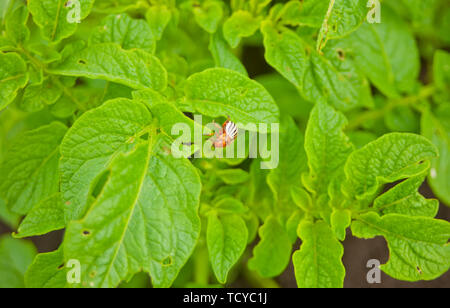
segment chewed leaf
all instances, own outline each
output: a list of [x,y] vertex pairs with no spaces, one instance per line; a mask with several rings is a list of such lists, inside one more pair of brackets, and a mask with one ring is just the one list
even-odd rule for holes
[[359,199],[372,196],[378,189],[381,184],[393,182],[402,179],[422,174],[429,169],[429,160],[438,155],[437,151],[434,145],[424,137],[418,135],[403,133],[390,133],[368,144],[350,155],[345,165],[345,172],[347,178],[344,189],[349,196],[353,196]]
[[125,99],[117,99],[105,103],[100,107],[87,112],[77,120],[68,132],[61,145],[61,160],[60,164],[61,182],[61,187],[63,202],[67,204],[65,208],[66,221],[81,218],[86,209],[89,193],[95,179],[103,173],[112,159],[119,153],[124,151],[152,121],[151,114],[142,103]]
[[437,278],[448,270],[450,266],[450,247],[447,242],[450,236],[450,224],[446,221],[438,220],[426,217],[412,217],[395,214],[389,214],[381,217],[374,213],[369,213],[359,217],[352,225],[352,229],[353,235],[362,238],[372,238],[379,235],[385,237],[388,243],[390,254],[390,258],[387,264],[383,265],[381,269],[391,276],[397,279],[409,281],[430,280]]
[[82,286],[91,287],[114,287],[127,278],[143,269],[150,274],[154,287],[169,287],[193,251],[200,232],[200,221],[197,213],[201,186],[199,177],[194,167],[185,159],[176,159],[161,150],[167,143],[166,137],[160,135],[142,143],[130,154],[119,154],[111,163],[111,173],[102,192],[86,216],[80,221],[70,223],[67,230],[64,251],[65,257],[69,259],[79,259],[82,265]]

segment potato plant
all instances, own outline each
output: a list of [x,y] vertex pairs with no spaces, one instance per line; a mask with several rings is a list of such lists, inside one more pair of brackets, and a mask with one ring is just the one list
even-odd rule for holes
[[[388,275],[402,281],[434,280],[447,272],[450,265],[450,222],[435,218],[440,207],[450,206],[450,6],[447,0],[290,0],[2,0],[0,10],[0,219],[9,231],[0,237],[0,287],[116,287],[126,285],[162,288],[232,286],[240,278],[253,287],[275,287],[291,261],[298,288],[343,288],[346,271],[342,261],[346,236],[364,239],[385,237],[390,259],[380,269]],[[224,151],[252,133],[270,140],[264,145],[279,157],[273,165],[265,155],[253,156],[247,143],[244,157],[200,157],[199,143],[215,135],[208,122],[224,123],[227,119],[239,127],[238,140],[225,139]],[[63,229],[63,239],[55,250],[38,253],[30,239]],[[176,124],[200,133],[200,137],[180,137]],[[436,198],[426,199],[418,189],[429,186]],[[175,141],[186,152],[180,157],[173,153]]]

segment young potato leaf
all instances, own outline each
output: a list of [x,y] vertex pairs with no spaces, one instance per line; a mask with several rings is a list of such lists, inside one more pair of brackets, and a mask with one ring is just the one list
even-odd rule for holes
[[119,44],[122,48],[127,50],[137,48],[142,49],[150,53],[154,53],[156,48],[156,40],[152,31],[149,25],[145,20],[132,18],[126,14],[121,14],[117,15],[111,15],[105,18],[101,25],[94,30],[89,40],[90,44],[113,43]]
[[151,88],[158,91],[166,89],[167,83],[167,72],[158,59],[154,56],[144,51],[137,49],[129,50],[125,50],[115,43],[101,43],[103,44],[93,45],[80,50],[76,49],[70,54],[66,54],[62,61],[51,68],[50,73],[67,76],[84,77],[95,79],[103,79],[109,81],[118,83],[136,89],[140,89]]
[[142,269],[151,274],[153,287],[169,287],[193,251],[200,232],[200,221],[197,213],[201,188],[200,179],[194,167],[185,159],[176,159],[169,155],[164,154],[163,147],[168,145],[170,141],[162,135],[152,136],[149,141],[141,143],[134,151],[128,154],[119,154],[110,165],[110,175],[100,195],[86,216],[80,221],[70,223],[67,229],[64,251],[66,259],[79,259],[82,265],[82,285],[90,287],[116,287],[121,281],[126,280]]
[[450,236],[450,222],[439,220],[427,217],[413,217],[395,214],[389,214],[381,217],[374,213],[367,213],[359,217],[352,225],[352,231],[354,236],[367,239],[373,238],[376,236],[383,236],[386,238],[390,252],[390,258],[387,264],[381,266],[382,270],[392,277],[396,279],[408,281],[429,280],[437,278],[449,270],[450,264],[450,246],[447,244]]
[[0,237],[0,288],[24,288],[24,276],[27,269],[32,262],[36,254],[36,249],[32,243],[23,240],[13,239],[6,235]]
[[308,158],[309,171],[309,176],[305,178],[305,182],[308,188],[320,195],[328,192],[328,187],[332,179],[343,166],[353,149],[348,137],[344,134],[343,130],[347,123],[347,121],[344,115],[336,111],[326,103],[322,102],[318,102],[311,113],[306,132],[305,141],[305,148]]
[[235,185],[242,184],[248,181],[250,177],[249,173],[241,169],[227,169],[223,170],[220,170],[216,173],[219,178],[224,182],[229,185]]
[[34,22],[40,27],[43,37],[52,42],[56,43],[72,35],[76,30],[79,22],[80,22],[88,16],[94,3],[94,0],[80,0],[76,1],[64,0],[28,0],[28,8],[33,17]]
[[294,201],[291,196],[291,188],[301,185],[301,175],[307,168],[306,154],[304,148],[304,137],[293,119],[289,117],[283,117],[280,125],[279,163],[277,168],[272,169],[267,177],[267,182],[273,193],[275,204],[274,208],[276,213],[286,219],[292,212],[292,210],[297,208]]
[[215,33],[223,16],[222,3],[216,0],[205,0],[201,5],[193,7],[194,16],[197,23],[206,31],[210,33]]
[[22,88],[27,84],[29,76],[27,72],[27,67],[25,62],[18,54],[14,53],[0,53],[0,111],[9,105],[13,101],[17,94],[17,91]]
[[59,146],[67,130],[66,126],[58,122],[29,131],[18,137],[11,145],[0,168],[0,193],[6,202],[10,210],[19,214],[25,214],[37,204],[59,190],[59,177],[58,173],[59,153]]
[[431,162],[431,169],[428,181],[434,193],[439,197],[441,201],[450,206],[450,183],[449,179],[450,169],[450,109],[449,105],[442,105],[436,110],[435,114],[430,111],[426,111],[422,114],[421,127],[423,135],[433,142],[433,143],[438,149],[439,153],[439,157],[433,158]]
[[364,199],[371,196],[379,189],[381,184],[393,182],[402,179],[422,174],[428,170],[429,166],[429,160],[437,156],[437,150],[433,144],[424,137],[417,135],[405,133],[391,133],[383,136],[360,149],[355,151],[349,156],[345,166],[345,171],[347,179],[344,188],[348,196],[353,196],[359,199]]
[[307,61],[305,50],[307,46],[295,32],[286,29],[280,33],[270,21],[264,21],[261,26],[261,31],[264,37],[265,57],[267,62],[277,70],[282,75],[300,90],[302,89],[305,68]]
[[48,79],[43,79],[41,83],[35,84],[31,84],[27,86],[20,102],[20,105],[23,110],[31,112],[35,112],[43,109],[45,106],[54,104],[61,96],[63,94],[63,90],[56,85],[50,78],[46,78]]
[[223,26],[223,32],[225,40],[227,41],[232,48],[236,48],[239,45],[241,38],[252,36],[259,28],[260,24],[260,20],[256,17],[254,17],[251,13],[247,11],[240,10],[233,13],[225,22]]
[[18,229],[18,234],[13,235],[16,238],[24,238],[34,236],[42,235],[52,231],[63,229],[65,226],[64,211],[64,207],[59,193],[56,193],[40,202],[39,204],[35,205],[21,223]]
[[329,226],[325,222],[321,221],[314,223],[305,221],[299,227],[299,236],[302,240],[302,244],[299,250],[294,253],[293,257],[293,261],[297,283],[299,288],[342,288],[344,283],[345,269],[342,263],[342,259],[344,252],[342,244],[337,240],[335,235]]
[[350,227],[352,221],[351,212],[352,211],[346,210],[336,209],[332,211],[331,220],[331,226],[334,233],[337,239],[341,241],[344,241],[346,236],[346,231],[348,227]]
[[250,269],[258,272],[263,277],[274,277],[280,275],[288,265],[290,259],[292,248],[292,243],[290,237],[285,229],[274,216],[269,216],[266,220],[264,224],[259,230],[260,242],[255,247],[253,251],[253,257],[249,260],[248,265]]
[[419,75],[420,67],[420,60],[417,44],[407,24],[392,11],[388,7],[383,5],[382,16],[382,22],[378,24],[373,24],[365,23],[355,32],[343,41],[352,49],[351,54],[359,68],[382,93],[389,97],[398,97],[400,92],[410,91],[414,86]]
[[425,180],[426,174],[414,177],[412,177],[404,181],[380,196],[374,201],[373,208],[384,214],[394,213],[412,216],[418,216],[435,217],[439,208],[439,201],[425,198],[417,191]]
[[155,5],[150,7],[147,11],[146,16],[147,21],[152,31],[153,35],[156,40],[160,40],[166,27],[170,21],[172,17],[172,13],[169,8],[164,5]]
[[228,45],[224,39],[221,31],[220,30],[211,35],[210,39],[209,48],[214,59],[216,66],[236,71],[246,76],[248,76],[246,69],[239,59],[230,49]]
[[30,32],[26,25],[28,20],[29,15],[27,7],[22,5],[15,9],[12,13],[6,16],[5,23],[6,36],[13,42],[17,45],[18,44],[22,44],[28,40],[30,36]]
[[38,254],[35,258],[25,274],[25,287],[30,288],[63,288],[71,285],[67,281],[67,272],[64,260],[62,245],[58,250],[51,252]]
[[225,117],[229,116],[233,122],[245,125],[249,123],[265,123],[270,124],[279,121],[279,111],[277,106],[273,99],[267,91],[261,85],[245,76],[233,71],[221,68],[213,68],[193,75],[187,79],[185,86],[186,100],[192,107],[195,110],[207,116],[214,117]]
[[126,99],[117,99],[105,103],[100,107],[89,111],[82,115],[73,125],[68,132],[61,145],[61,160],[60,164],[61,184],[61,189],[63,201],[66,205],[65,210],[66,221],[81,218],[86,210],[87,202],[93,182],[105,171],[110,162],[118,153],[123,152],[143,133],[152,120],[151,115],[143,103]]
[[236,263],[242,255],[245,250],[247,244],[248,232],[246,224],[244,220],[239,215],[233,214],[223,215],[211,214],[208,216],[207,237],[207,243],[210,261],[216,277],[220,283],[224,284],[227,280],[228,274],[231,269]]

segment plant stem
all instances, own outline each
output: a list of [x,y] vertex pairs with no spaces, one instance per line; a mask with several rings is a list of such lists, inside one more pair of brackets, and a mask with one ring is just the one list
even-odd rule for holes
[[348,131],[354,130],[358,128],[368,121],[375,120],[384,117],[388,112],[397,107],[404,106],[409,106],[421,100],[425,99],[429,97],[434,94],[435,88],[432,86],[427,86],[422,88],[420,92],[416,95],[402,98],[398,99],[393,99],[388,102],[382,109],[374,110],[364,113],[352,121],[350,121],[346,129]]
[[248,267],[244,265],[243,268],[243,274],[248,283],[253,287],[260,288],[280,288],[280,286],[274,279],[266,278],[261,277],[259,274],[248,269]]

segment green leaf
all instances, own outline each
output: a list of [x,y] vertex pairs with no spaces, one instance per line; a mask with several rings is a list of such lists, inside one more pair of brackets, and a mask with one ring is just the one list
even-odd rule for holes
[[391,133],[383,136],[360,149],[353,152],[349,157],[345,165],[345,171],[347,179],[344,188],[347,195],[362,199],[372,196],[379,189],[382,184],[393,182],[402,179],[422,174],[429,169],[429,160],[438,155],[437,151],[433,144],[425,138],[418,135],[403,133]]
[[8,236],[2,236],[0,239],[0,288],[24,288],[24,276],[28,266],[32,263],[33,259],[36,254],[36,250],[32,243],[21,240],[13,239]]
[[[339,42],[331,44],[324,50],[325,55],[320,54],[314,50],[308,45],[295,33],[287,29],[277,30],[271,22],[266,21],[262,25],[262,32],[264,36],[264,45],[266,50],[265,57],[267,62],[272,66],[294,85],[309,102],[316,102],[321,100],[327,101],[339,110],[348,110],[363,105],[368,106],[372,105],[369,85],[367,81],[356,68],[351,58],[345,56],[345,52]],[[309,55],[306,55],[305,50],[309,50]]]
[[56,43],[72,35],[76,31],[78,23],[76,22],[80,22],[88,16],[94,3],[94,0],[80,0],[72,2],[65,0],[28,0],[28,8],[33,16],[33,20],[41,29],[42,35],[49,41]]
[[320,195],[328,192],[328,186],[339,170],[342,169],[349,155],[354,150],[348,138],[343,131],[347,123],[347,121],[344,115],[336,111],[326,103],[318,102],[311,113],[306,132],[305,141],[305,149],[308,157],[309,175],[304,181],[308,188]]
[[[363,24],[367,14],[367,0],[330,0],[328,6],[324,15],[322,15],[324,19],[319,33],[318,44],[318,49],[321,50],[325,45],[327,40],[341,38],[346,36],[354,31]],[[323,1],[319,0],[311,0],[310,2],[312,6],[320,6],[318,11],[323,12]],[[317,8],[306,8],[309,9],[317,10]],[[305,5],[308,6],[308,1]]]
[[262,227],[259,230],[260,242],[255,247],[253,251],[253,257],[249,260],[248,265],[250,269],[258,272],[263,277],[274,277],[279,275],[284,271],[288,264],[290,259],[292,248],[291,240],[287,232],[274,216],[269,216]]
[[434,82],[436,86],[439,90],[443,92],[443,99],[446,100],[450,99],[450,53],[442,50],[437,50],[434,56],[433,69],[433,74]]
[[193,11],[196,22],[206,31],[210,33],[216,32],[223,15],[222,4],[215,0],[205,0],[201,5],[193,7]]
[[447,272],[450,266],[450,246],[447,244],[450,236],[450,225],[447,221],[437,220],[426,217],[412,217],[395,214],[390,214],[380,217],[375,213],[368,213],[359,217],[352,225],[352,231],[355,236],[367,239],[377,236],[383,236],[386,238],[390,252],[390,258],[387,264],[381,266],[381,269],[393,278],[408,281],[431,280],[436,278]]
[[332,213],[331,218],[331,223],[332,229],[337,239],[341,241],[344,241],[346,236],[346,230],[351,224],[352,219],[351,212],[348,210],[335,209]]
[[156,137],[151,135],[150,140],[142,143],[131,153],[117,155],[110,165],[110,175],[100,195],[83,220],[70,223],[67,229],[64,250],[65,259],[78,259],[82,265],[82,285],[93,287],[116,287],[121,281],[126,280],[142,269],[151,274],[153,287],[169,287],[173,282],[193,251],[200,232],[200,221],[197,213],[198,209],[201,187],[200,179],[194,167],[185,159],[176,159],[164,153],[162,148],[168,145],[170,141],[162,135]]
[[22,44],[28,40],[30,36],[30,32],[26,25],[28,20],[29,15],[27,7],[22,5],[15,9],[12,13],[7,15],[5,21],[5,25],[6,35],[10,40],[16,44]]
[[25,286],[28,288],[62,288],[67,286],[67,272],[65,266],[62,246],[58,250],[48,253],[42,253],[37,255],[25,274]]
[[377,198],[374,202],[374,209],[385,214],[394,213],[412,216],[422,216],[433,217],[437,214],[439,207],[439,201],[424,198],[418,191],[418,190],[424,181],[426,175],[419,175],[421,176],[412,177],[404,181]]
[[[137,91],[133,92],[133,98],[142,102],[150,108],[152,115],[158,119],[161,130],[174,138],[179,136],[172,133],[173,125],[185,124],[189,127],[191,132],[195,132],[197,130],[201,131],[205,128],[181,112],[175,104],[155,91],[149,89],[147,90]],[[188,136],[184,142],[189,142],[194,140],[194,136]],[[179,138],[185,138],[183,135]]]
[[263,123],[270,124],[279,121],[279,111],[277,106],[270,94],[258,83],[234,71],[220,68],[214,68],[192,75],[186,82],[185,87],[186,99],[193,109],[207,116],[214,117],[225,117],[229,116],[233,122],[245,125],[249,123]]
[[[218,200],[217,203],[214,204],[214,208],[221,213],[230,213],[241,214],[246,213],[247,209],[242,202],[237,199],[230,197],[229,197],[225,195],[222,199]],[[216,201],[215,199],[214,202]]]
[[92,184],[106,169],[112,159],[120,153],[126,151],[145,130],[152,120],[150,113],[142,103],[125,99],[117,99],[104,103],[101,107],[89,111],[82,115],[73,125],[68,132],[61,145],[61,160],[60,165],[62,201],[67,204],[66,209],[66,221],[73,219],[78,219],[82,217],[86,209],[88,197],[90,193]]
[[22,58],[18,54],[14,53],[9,53],[5,54],[0,52],[0,111],[9,105],[13,101],[17,94],[17,91],[22,88],[27,84],[28,80],[28,76],[26,64]]
[[245,250],[247,244],[248,232],[245,222],[240,216],[233,214],[217,216],[216,214],[211,214],[208,216],[207,239],[207,243],[210,261],[216,277],[220,283],[224,284],[227,280],[228,274],[231,269],[236,263],[242,255]]
[[421,127],[423,135],[433,142],[439,152],[439,157],[432,159],[430,174],[428,178],[428,181],[434,193],[439,197],[441,201],[450,206],[450,183],[449,179],[450,169],[450,109],[448,105],[442,105],[433,113],[430,111],[426,111],[422,114]]
[[122,48],[127,50],[137,48],[142,49],[150,53],[154,53],[156,46],[156,40],[152,31],[149,25],[145,20],[132,18],[126,14],[121,14],[117,15],[111,15],[105,18],[101,24],[93,32],[89,40],[90,44],[113,43],[119,44]]
[[7,207],[5,202],[4,200],[0,198],[0,222],[2,222],[8,226],[12,229],[16,229],[19,224],[20,220],[21,217],[19,215],[11,213]]
[[167,84],[167,73],[164,68],[156,57],[144,51],[137,49],[129,50],[125,50],[116,44],[112,43],[103,43],[105,44],[92,45],[81,50],[76,49],[70,54],[66,54],[61,63],[51,68],[50,73],[67,76],[84,77],[95,79],[101,79],[125,85],[135,89],[140,89],[151,88],[155,90],[164,90]]
[[172,17],[172,13],[166,6],[162,5],[155,5],[157,6],[152,6],[147,10],[146,17],[147,21],[149,24],[152,31],[154,37],[158,40],[160,40],[166,27],[170,21]]
[[412,90],[419,75],[420,67],[419,51],[414,38],[407,24],[387,7],[383,5],[382,16],[382,22],[378,24],[374,24],[364,23],[363,26],[346,39],[345,42],[352,50],[351,54],[354,58],[359,68],[382,93],[389,97],[398,97],[399,93]]
[[224,39],[221,31],[220,30],[211,35],[210,40],[209,49],[214,59],[216,66],[236,71],[246,76],[248,76],[246,69],[239,59],[230,49],[228,45]]
[[31,84],[25,89],[20,105],[23,110],[30,112],[34,112],[38,111],[42,109],[47,105],[53,104],[60,98],[64,91],[56,85],[50,78],[46,78],[48,79],[43,79],[41,83],[35,84]]
[[11,145],[0,168],[0,193],[5,200],[10,210],[16,213],[25,214],[37,204],[59,190],[59,178],[58,174],[59,152],[59,145],[67,130],[66,126],[58,122],[55,122],[49,125],[41,127],[35,130],[29,131],[18,137]]
[[240,10],[233,13],[225,22],[223,26],[223,32],[225,40],[227,41],[232,48],[236,48],[239,45],[241,38],[252,36],[259,28],[260,24],[260,20],[252,15],[250,12]]
[[21,223],[18,229],[18,234],[13,235],[16,238],[23,238],[46,234],[49,232],[62,229],[65,227],[64,208],[59,192],[45,199],[31,209],[31,210]]
[[279,156],[279,163],[277,167],[271,170],[267,178],[267,182],[273,193],[274,197],[276,213],[282,215],[290,215],[293,209],[297,208],[291,196],[291,188],[301,184],[301,175],[307,168],[306,155],[304,149],[304,139],[301,132],[292,118],[288,117],[283,117],[281,122],[280,133]]
[[345,269],[342,263],[342,259],[344,252],[342,244],[337,240],[335,235],[329,226],[325,222],[321,221],[314,223],[305,220],[299,227],[298,234],[302,241],[300,249],[293,254],[293,262],[295,270],[295,275],[297,282],[298,288],[342,288],[344,283]]
[[264,21],[261,26],[261,31],[264,37],[265,57],[267,62],[273,67],[282,75],[300,90],[302,87],[307,57],[305,53],[306,45],[297,34],[290,30],[285,30],[280,33],[270,21]]
[[226,170],[221,170],[217,171],[217,176],[224,182],[229,185],[235,185],[244,183],[248,181],[250,177],[249,173],[241,169],[224,169]]

